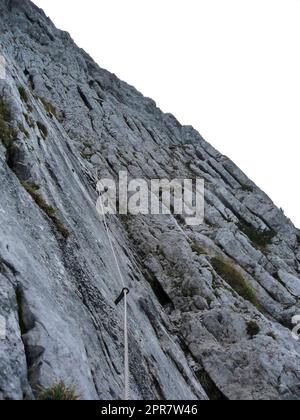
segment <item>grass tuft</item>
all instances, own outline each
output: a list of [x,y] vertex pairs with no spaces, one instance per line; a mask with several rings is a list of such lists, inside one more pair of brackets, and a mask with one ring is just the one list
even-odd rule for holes
[[267,336],[271,338],[275,341],[277,341],[277,337],[275,333],[271,331],[267,333]]
[[250,321],[248,322],[247,323],[247,333],[251,338],[252,339],[260,333],[260,328],[256,322],[254,321]]
[[27,104],[29,100],[29,99],[26,89],[21,85],[19,85],[18,88],[19,93],[20,97],[21,98],[23,102]]
[[224,280],[242,297],[246,300],[250,302],[259,309],[261,309],[254,290],[251,286],[247,284],[246,280],[244,278],[236,268],[230,263],[221,258],[217,257],[216,258],[212,258],[211,262],[213,267],[219,276]]
[[43,138],[44,139],[46,139],[48,136],[48,130],[47,128],[42,122],[38,121],[36,123],[40,131]]
[[75,388],[66,386],[64,382],[62,381],[61,381],[57,383],[48,388],[44,389],[43,388],[38,396],[38,400],[42,400],[47,401],[47,400],[54,401],[77,401],[80,399],[76,392]]

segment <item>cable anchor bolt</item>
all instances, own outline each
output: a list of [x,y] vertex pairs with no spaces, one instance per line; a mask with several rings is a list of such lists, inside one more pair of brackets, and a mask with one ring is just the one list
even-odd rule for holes
[[127,296],[130,292],[130,290],[129,289],[125,287],[126,288],[123,288],[121,293],[117,299],[115,300],[115,304],[116,306],[122,301],[125,296],[125,293]]

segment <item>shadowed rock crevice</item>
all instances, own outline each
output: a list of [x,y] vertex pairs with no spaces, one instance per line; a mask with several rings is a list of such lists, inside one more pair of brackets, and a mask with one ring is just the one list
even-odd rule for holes
[[216,385],[212,379],[207,372],[203,369],[196,371],[196,374],[203,388],[211,401],[227,401],[228,399]]
[[35,329],[36,321],[30,309],[23,290],[21,285],[18,284],[15,292],[18,311],[18,315],[20,332],[24,348],[25,355],[27,364],[27,373],[28,381],[34,394],[39,392],[40,378],[40,366],[43,362],[43,356],[45,349],[37,344],[32,344],[30,333]]

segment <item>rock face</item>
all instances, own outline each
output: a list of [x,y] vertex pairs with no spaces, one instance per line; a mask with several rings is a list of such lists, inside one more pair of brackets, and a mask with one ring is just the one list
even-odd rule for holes
[[0,81],[0,189],[0,314],[6,323],[6,338],[0,340],[0,399],[36,398],[39,387],[48,387],[61,380],[75,387],[83,399],[120,399],[123,394],[123,310],[113,304],[122,287],[108,241],[103,220],[96,211],[96,175],[117,177],[120,170],[127,170],[133,178],[204,178],[206,185],[205,224],[191,228],[174,216],[110,216],[108,221],[126,283],[129,287],[130,397],[134,399],[300,399],[300,345],[291,335],[292,317],[300,314],[300,245],[299,232],[270,199],[227,158],[216,151],[191,127],[181,126],[172,115],[163,114],[153,102],[108,72],[99,68],[87,54],[76,46],[68,34],[57,30],[43,12],[27,0],[0,0],[0,48],[6,62],[6,79]]

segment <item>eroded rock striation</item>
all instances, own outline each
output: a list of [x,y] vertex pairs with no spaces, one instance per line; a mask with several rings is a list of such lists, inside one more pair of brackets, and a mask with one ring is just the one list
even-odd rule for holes
[[48,387],[61,380],[74,386],[83,399],[120,399],[123,392],[123,311],[113,303],[122,288],[109,246],[104,224],[96,209],[96,175],[117,177],[120,170],[127,170],[132,178],[204,178],[206,185],[205,223],[197,227],[188,226],[176,216],[109,216],[109,224],[126,281],[131,290],[129,302],[130,377],[131,399],[300,399],[300,345],[291,335],[292,317],[300,313],[300,233],[282,212],[234,163],[214,149],[191,127],[183,126],[171,115],[162,113],[154,102],[97,65],[87,54],[76,46],[68,34],[57,30],[45,14],[28,0],[0,0],[0,49],[6,61],[6,78],[0,81],[0,315],[6,322],[6,338],[0,340],[0,399],[36,399],[39,387]]

